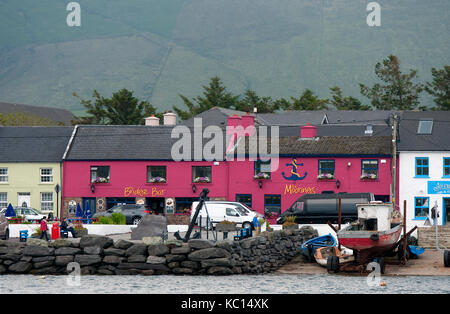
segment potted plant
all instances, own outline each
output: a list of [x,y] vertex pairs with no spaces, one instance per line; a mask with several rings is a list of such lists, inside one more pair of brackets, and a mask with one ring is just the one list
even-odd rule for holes
[[106,177],[97,177],[90,183],[108,183],[109,181],[109,175],[108,177],[104,178]]
[[282,225],[282,229],[298,229],[298,225],[299,224],[295,223],[295,216],[288,216],[284,218],[284,221]]
[[151,183],[165,183],[166,181],[166,179],[162,177],[156,176],[158,177],[153,177],[148,181]]
[[376,174],[372,174],[366,173],[362,175],[361,176],[361,180],[376,180],[378,178]]
[[207,176],[203,177],[197,177],[194,179],[194,183],[209,183],[211,182],[209,177],[205,177]]
[[74,222],[74,229],[77,237],[81,237],[88,234],[88,229],[84,228],[82,222],[79,220],[78,220]]
[[260,172],[261,173],[259,173],[255,175],[254,174],[254,179],[260,180],[269,179],[270,179],[270,175],[269,174]]
[[317,179],[322,180],[329,180],[334,179],[334,175],[330,173],[322,173],[317,176]]

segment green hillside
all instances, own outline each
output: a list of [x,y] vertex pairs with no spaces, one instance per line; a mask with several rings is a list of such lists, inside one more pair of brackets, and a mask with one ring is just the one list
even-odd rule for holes
[[58,0],[2,0],[0,4],[0,101],[68,108],[78,115],[83,109],[72,93],[76,92],[84,98],[90,97],[94,88],[106,96],[123,87],[133,90],[139,98],[146,99],[161,110],[182,104],[178,94],[197,96],[212,76],[218,75],[235,94],[251,88],[263,95],[278,97],[296,96],[307,87],[324,97],[329,97],[329,87],[339,85],[344,92],[366,101],[359,93],[359,82],[370,84],[375,81],[374,64],[390,54],[398,55],[404,69],[418,68],[420,80],[430,80],[430,68],[450,64],[450,2],[446,0],[412,0],[378,1],[381,6],[381,27],[370,28],[366,23],[368,0],[282,0],[126,0],[80,0],[82,27],[67,27],[66,22],[66,2]]

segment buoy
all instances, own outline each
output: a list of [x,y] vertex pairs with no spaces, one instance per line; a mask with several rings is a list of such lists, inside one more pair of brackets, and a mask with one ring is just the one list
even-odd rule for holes
[[382,281],[381,283],[380,281],[380,286],[384,286],[382,287],[386,286],[386,282]]

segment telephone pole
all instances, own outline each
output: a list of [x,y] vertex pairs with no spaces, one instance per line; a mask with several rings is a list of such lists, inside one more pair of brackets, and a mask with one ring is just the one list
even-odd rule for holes
[[392,174],[392,184],[391,199],[395,209],[396,197],[396,193],[397,177],[396,179],[397,173],[397,155],[396,157],[397,151],[397,133],[398,117],[396,113],[394,113],[393,122],[392,139],[393,149],[393,153]]

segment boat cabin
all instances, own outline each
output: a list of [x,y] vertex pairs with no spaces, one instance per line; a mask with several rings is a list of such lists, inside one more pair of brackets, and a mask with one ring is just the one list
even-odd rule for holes
[[357,204],[358,220],[359,230],[374,231],[386,231],[392,229],[393,208],[392,204],[376,202],[372,202],[368,204]]

